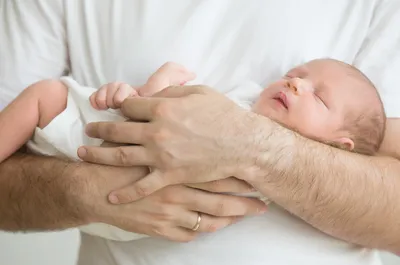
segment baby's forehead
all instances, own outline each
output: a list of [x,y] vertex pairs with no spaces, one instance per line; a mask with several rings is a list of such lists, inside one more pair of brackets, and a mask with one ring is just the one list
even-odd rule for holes
[[308,62],[302,65],[298,66],[299,69],[306,69],[309,71],[322,71],[326,69],[328,69],[331,71],[335,71],[352,72],[356,70],[353,66],[348,64],[344,62],[333,59],[317,59]]
[[346,67],[345,66],[335,62],[336,61],[325,59],[320,59],[316,60],[310,61],[300,65],[298,65],[292,68],[287,71],[287,74],[294,77],[304,78],[306,77],[325,74],[323,73],[327,71],[330,72],[335,72],[342,71],[342,72],[346,71]]
[[300,78],[308,78],[314,81],[325,83],[332,83],[338,85],[345,86],[349,85],[353,86],[364,85],[369,85],[373,86],[369,80],[363,73],[353,66],[343,62],[332,59],[317,59],[298,66],[288,72]]

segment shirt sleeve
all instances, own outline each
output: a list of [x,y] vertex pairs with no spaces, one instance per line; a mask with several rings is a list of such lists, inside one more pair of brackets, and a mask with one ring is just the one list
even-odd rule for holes
[[354,61],[354,65],[366,74],[376,86],[380,94],[385,108],[386,114],[388,118],[400,117],[400,27],[400,1],[396,0],[382,0],[376,8],[369,32],[366,37],[360,51]]
[[0,0],[0,16],[2,19],[0,26],[0,111],[26,87],[33,83],[43,79],[57,78],[66,73],[68,68],[68,61],[63,9],[63,0],[52,0],[48,1],[34,0]]

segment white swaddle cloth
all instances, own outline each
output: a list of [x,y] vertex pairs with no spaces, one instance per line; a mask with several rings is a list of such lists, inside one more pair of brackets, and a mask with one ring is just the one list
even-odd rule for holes
[[[42,129],[36,127],[33,137],[27,144],[28,149],[37,154],[60,157],[78,161],[77,150],[80,146],[85,145],[100,146],[103,141],[98,139],[89,138],[85,133],[85,127],[88,123],[102,121],[122,121],[127,120],[117,111],[113,110],[99,111],[94,109],[90,104],[89,97],[96,89],[79,85],[76,81],[69,77],[64,77],[60,79],[68,88],[68,99],[66,109],[59,115],[51,121],[51,123]],[[102,223],[95,223],[79,227],[80,230],[86,233],[112,240],[123,241],[127,241],[139,239],[148,236],[144,235],[128,232],[117,227]],[[242,107],[250,110],[250,107],[261,91],[261,87],[251,82],[246,82],[228,92],[226,95]],[[258,197],[265,201],[259,194],[255,192],[256,193],[242,194],[240,196]]]

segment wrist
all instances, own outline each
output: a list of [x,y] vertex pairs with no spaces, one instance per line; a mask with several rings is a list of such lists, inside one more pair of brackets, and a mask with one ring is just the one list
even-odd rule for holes
[[296,133],[283,127],[270,119],[253,113],[252,112],[246,125],[247,131],[252,132],[251,137],[246,138],[246,142],[243,145],[243,151],[241,154],[241,160],[244,161],[237,170],[236,174],[243,180],[254,186],[260,183],[271,182],[277,177],[293,163],[295,153],[294,148],[297,137]]
[[75,202],[79,207],[80,216],[85,222],[85,224],[92,223],[105,223],[112,224],[116,222],[115,218],[120,210],[120,208],[110,203],[108,199],[109,194],[113,191],[118,190],[129,185],[145,176],[149,173],[148,167],[135,167],[127,168],[102,165],[80,162],[82,163],[77,163],[73,170],[74,172],[76,187],[75,186],[76,193]]
[[100,221],[100,215],[98,209],[101,203],[100,202],[101,199],[105,200],[105,198],[101,198],[100,193],[96,184],[96,179],[92,176],[96,176],[96,165],[92,165],[85,163],[80,162],[68,165],[65,170],[63,176],[71,178],[71,184],[70,188],[71,192],[68,200],[71,207],[74,207],[76,216],[83,225]]

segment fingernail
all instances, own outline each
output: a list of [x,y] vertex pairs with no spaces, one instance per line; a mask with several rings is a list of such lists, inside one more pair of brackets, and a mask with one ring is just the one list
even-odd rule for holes
[[80,158],[84,158],[87,154],[87,152],[85,148],[84,147],[80,147],[80,149],[79,147],[77,153]]
[[[90,126],[92,125],[88,124],[87,124],[85,128],[85,133],[88,137],[89,136],[90,130]],[[100,107],[99,109],[101,109]]]
[[114,195],[116,194],[112,194],[110,195],[109,196],[109,201],[114,204],[118,204],[119,202],[118,196]]

